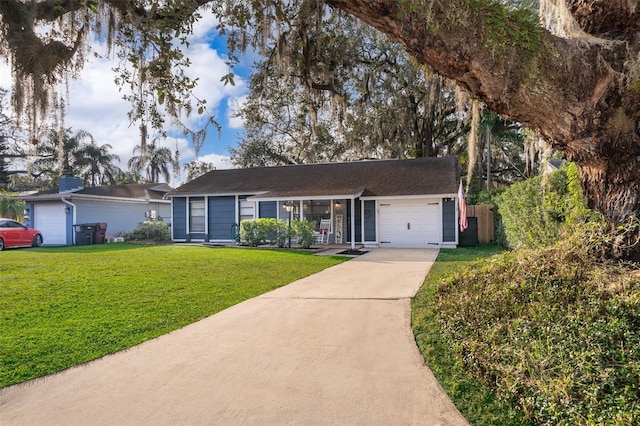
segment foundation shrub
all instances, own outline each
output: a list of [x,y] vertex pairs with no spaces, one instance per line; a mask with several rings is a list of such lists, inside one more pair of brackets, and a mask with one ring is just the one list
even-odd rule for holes
[[497,392],[498,396],[521,408],[534,424],[548,425],[569,424],[584,425],[617,424],[621,425],[640,424],[640,270],[637,265],[620,265],[596,263],[589,247],[588,238],[577,234],[547,248],[509,252],[481,262],[441,281],[434,293],[442,330],[453,344],[455,354],[468,370]]
[[285,224],[281,221],[274,218],[258,218],[260,219],[244,220],[240,223],[240,243],[255,247],[264,244],[272,244],[283,248],[287,237],[287,229]]
[[[258,218],[260,219],[243,220],[240,225],[240,243],[256,247],[256,246],[266,244],[276,245],[279,247],[283,247],[287,244],[289,236],[289,226],[287,222],[272,218]],[[315,226],[314,222],[300,221],[291,221],[291,238],[297,239],[298,245],[302,248],[308,248],[315,242],[315,238],[314,234]]]
[[295,234],[298,238],[298,243],[301,248],[309,248],[315,241],[315,222],[303,221],[293,221],[292,225]]
[[130,241],[155,241],[159,242],[164,241],[169,241],[171,238],[171,233],[167,224],[159,221],[147,221],[143,222],[140,222],[134,231],[125,234],[125,240]]

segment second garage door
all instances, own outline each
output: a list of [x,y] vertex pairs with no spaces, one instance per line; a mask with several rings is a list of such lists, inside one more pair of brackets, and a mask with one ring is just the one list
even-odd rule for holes
[[441,238],[441,210],[439,201],[435,199],[409,199],[405,200],[389,200],[381,201],[379,205],[379,223],[380,247],[419,248],[436,248],[440,246]]

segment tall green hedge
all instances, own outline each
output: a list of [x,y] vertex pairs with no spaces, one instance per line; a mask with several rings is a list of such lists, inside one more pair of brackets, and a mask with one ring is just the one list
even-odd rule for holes
[[573,163],[548,175],[538,176],[513,185],[498,197],[498,210],[501,217],[507,247],[513,249],[546,247],[558,241],[561,237],[564,231],[596,217],[586,206],[577,168]]

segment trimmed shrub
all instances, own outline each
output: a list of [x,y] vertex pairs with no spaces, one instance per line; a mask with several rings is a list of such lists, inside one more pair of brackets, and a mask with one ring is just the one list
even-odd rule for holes
[[240,243],[255,247],[262,244],[266,243],[267,236],[267,232],[266,228],[262,222],[265,219],[251,219],[241,221],[240,226]]
[[301,248],[309,248],[315,241],[315,237],[314,233],[315,229],[315,222],[303,221],[292,221],[292,227],[294,231],[294,235],[298,238],[298,243]]
[[283,248],[288,236],[286,223],[280,220],[273,218],[257,218],[259,219],[243,220],[240,225],[240,243],[255,247],[264,244],[272,244]]
[[[289,235],[289,227],[288,222],[272,218],[258,218],[260,219],[243,220],[240,225],[240,243],[255,247],[259,245],[268,244],[276,245],[279,247],[284,247],[288,241]],[[298,244],[303,248],[308,248],[315,242],[314,229],[314,222],[298,221],[291,221],[291,237],[298,239]]]
[[159,221],[147,221],[143,222],[140,222],[134,231],[125,234],[124,238],[128,241],[169,241],[171,238],[171,234],[168,226],[166,223]]

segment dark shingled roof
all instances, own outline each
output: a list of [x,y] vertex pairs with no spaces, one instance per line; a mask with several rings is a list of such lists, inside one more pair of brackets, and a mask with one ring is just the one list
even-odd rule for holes
[[258,194],[264,198],[287,197],[348,195],[360,194],[366,196],[392,196],[442,194],[455,194],[458,189],[458,176],[457,157],[440,157],[403,160],[372,160],[342,163],[331,163],[240,169],[213,170],[171,191],[168,196],[200,195],[211,194]]
[[70,198],[81,196],[95,196],[115,198],[121,198],[147,200],[162,200],[166,193],[174,189],[166,184],[150,183],[152,184],[130,184],[90,187],[75,191],[59,193],[57,189],[48,190],[28,195],[13,197],[28,201],[49,200],[59,199],[63,197]]
[[171,191],[173,188],[166,184],[151,183],[153,184],[131,184],[104,186],[90,187],[74,192],[73,194],[122,198],[139,199],[161,200],[167,192]]

